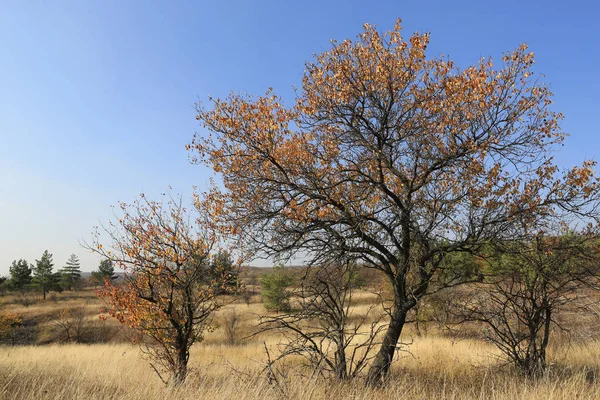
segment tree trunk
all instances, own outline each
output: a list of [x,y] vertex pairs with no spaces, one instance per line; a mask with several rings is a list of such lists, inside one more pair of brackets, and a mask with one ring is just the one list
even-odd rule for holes
[[173,382],[173,386],[178,386],[184,383],[186,379],[188,370],[187,369],[187,353],[186,349],[177,349],[177,363],[176,369],[173,376],[174,377]]
[[348,377],[347,372],[347,363],[344,345],[344,338],[342,337],[337,339],[338,340],[335,358],[336,364],[335,363],[336,369],[336,377],[340,380],[344,380]]
[[43,288],[43,300],[47,299],[46,298],[46,290],[47,289]]
[[552,311],[550,307],[547,307],[545,313],[545,320],[543,334],[542,342],[540,346],[540,361],[539,365],[541,374],[544,375],[546,368],[546,350],[549,340],[551,324]]
[[401,304],[400,300],[396,297],[391,315],[391,319],[379,351],[375,357],[368,373],[367,380],[367,385],[376,385],[382,382],[388,372],[393,359],[399,338],[405,323],[407,312],[406,306]]
[[180,333],[177,338],[175,342],[176,349],[177,363],[173,372],[173,385],[178,386],[184,383],[186,379],[188,370],[187,368],[188,360],[188,351],[187,340],[185,336]]

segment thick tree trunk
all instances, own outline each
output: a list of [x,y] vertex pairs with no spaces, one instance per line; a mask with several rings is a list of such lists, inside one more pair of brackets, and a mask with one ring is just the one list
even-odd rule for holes
[[187,367],[188,360],[187,353],[187,348],[177,348],[177,364],[176,369],[174,372],[173,386],[178,386],[184,383],[186,379],[188,370]]
[[391,315],[391,319],[379,351],[375,357],[368,373],[367,380],[367,385],[376,385],[382,382],[388,372],[393,359],[400,336],[406,320],[406,316],[408,311],[406,306],[401,303],[397,297]]

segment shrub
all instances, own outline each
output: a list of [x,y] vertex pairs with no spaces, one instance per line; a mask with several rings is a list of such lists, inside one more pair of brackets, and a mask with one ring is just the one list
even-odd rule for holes
[[14,344],[15,334],[19,326],[21,326],[23,322],[21,318],[16,313],[4,312],[0,312],[0,341],[5,340],[10,340],[11,344]]
[[274,267],[272,272],[267,274],[260,278],[260,282],[262,286],[262,290],[261,294],[264,306],[269,311],[286,312],[291,310],[290,299],[291,294],[288,288],[293,284],[293,275],[284,270],[283,264]]

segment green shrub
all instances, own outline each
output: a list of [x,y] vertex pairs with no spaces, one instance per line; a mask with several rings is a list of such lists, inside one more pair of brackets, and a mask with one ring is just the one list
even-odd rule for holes
[[290,299],[291,294],[288,288],[293,284],[293,275],[286,271],[282,264],[274,267],[272,272],[266,274],[259,279],[262,287],[261,295],[265,308],[269,311],[286,312],[291,310]]

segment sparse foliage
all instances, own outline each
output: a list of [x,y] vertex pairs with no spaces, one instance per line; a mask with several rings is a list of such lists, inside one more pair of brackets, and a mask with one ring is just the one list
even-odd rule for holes
[[222,319],[223,323],[223,327],[227,341],[228,345],[234,345],[238,344],[239,340],[239,334],[240,316],[237,312],[235,308],[231,308],[231,309],[225,312]]
[[373,309],[379,305],[374,302],[366,312],[351,318],[350,312],[353,305],[353,295],[357,286],[357,268],[353,262],[342,263],[338,262],[316,269],[308,269],[295,296],[298,309],[294,312],[273,317],[262,317],[260,325],[263,331],[275,330],[283,335],[284,341],[281,345],[281,354],[271,362],[276,362],[290,356],[302,356],[310,370],[319,375],[326,376],[334,376],[340,380],[355,378],[366,366],[373,356],[371,350],[378,344],[376,337],[385,327],[379,323],[381,317],[373,316]]
[[59,311],[57,318],[53,322],[56,327],[60,329],[64,341],[80,343],[85,341],[85,339],[88,334],[90,329],[85,318],[85,310],[80,307],[79,308],[71,309],[66,308]]
[[566,305],[577,306],[581,312],[589,301],[582,293],[584,288],[600,289],[600,265],[598,236],[594,232],[578,233],[562,231],[553,236],[543,232],[537,232],[526,239],[497,242],[489,248],[485,259],[491,274],[466,298],[459,302],[461,315],[466,321],[477,321],[486,325],[486,337],[499,348],[506,357],[527,376],[540,376],[544,374],[547,364],[546,352],[554,326],[561,327],[556,318],[557,312]]
[[[225,282],[215,280],[210,270],[210,254],[215,238],[202,222],[203,214],[195,222],[180,200],[172,198],[165,203],[150,201],[143,196],[132,204],[120,203],[121,216],[105,230],[112,242],[112,250],[108,250],[100,243],[99,232],[95,236],[94,243],[90,248],[112,260],[124,270],[126,277],[123,285],[115,286],[108,281],[100,294],[108,302],[110,314],[142,335],[144,348],[154,369],[164,381],[177,385],[186,379],[191,346],[195,343],[202,341],[205,331],[210,328],[211,317],[219,305],[216,298],[216,288],[225,288]],[[170,377],[163,377],[165,371]]]

